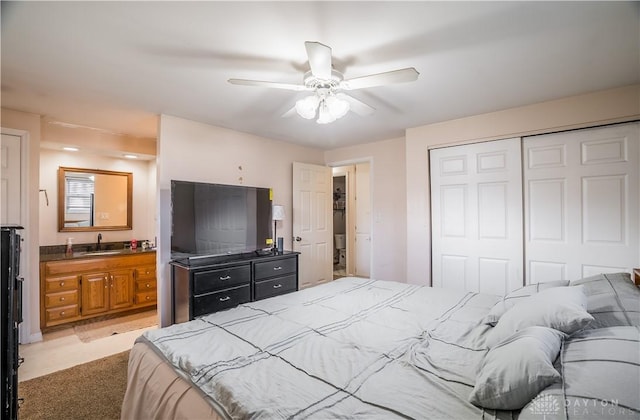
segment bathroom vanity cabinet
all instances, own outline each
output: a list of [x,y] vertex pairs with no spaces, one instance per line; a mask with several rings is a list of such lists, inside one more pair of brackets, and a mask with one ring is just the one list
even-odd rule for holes
[[122,312],[155,305],[157,301],[156,288],[156,251],[134,252],[129,251],[112,255],[96,256],[82,256],[41,262],[40,272],[41,286],[41,328],[43,329],[98,316]]

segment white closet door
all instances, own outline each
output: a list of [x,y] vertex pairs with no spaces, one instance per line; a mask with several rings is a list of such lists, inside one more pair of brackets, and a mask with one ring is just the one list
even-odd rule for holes
[[522,185],[521,166],[521,139],[516,138],[504,140],[430,150],[432,228],[432,286],[494,294],[504,294],[523,285]]
[[527,284],[562,279],[570,280],[605,272],[629,271],[639,260],[639,171],[639,125],[635,123],[526,138],[523,142],[524,155],[526,260]]

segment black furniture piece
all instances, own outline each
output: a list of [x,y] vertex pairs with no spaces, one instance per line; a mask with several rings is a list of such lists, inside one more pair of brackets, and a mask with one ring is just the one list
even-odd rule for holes
[[171,261],[173,297],[173,323],[186,322],[199,316],[234,307],[241,304],[291,292],[298,290],[298,252],[285,251],[281,253],[270,253],[266,255],[251,253],[225,257],[209,257],[175,260]]
[[21,238],[18,232],[23,227],[12,225],[1,226],[1,297],[0,310],[2,322],[1,327],[2,353],[1,357],[2,397],[2,419],[18,419],[18,368],[21,363],[21,359],[18,354],[18,326],[22,321],[22,283],[23,279],[19,277],[20,247]]

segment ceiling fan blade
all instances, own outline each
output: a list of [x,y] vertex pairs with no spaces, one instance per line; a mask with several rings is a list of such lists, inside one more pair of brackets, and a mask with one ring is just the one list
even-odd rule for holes
[[376,74],[340,81],[340,88],[346,90],[352,90],[372,87],[398,83],[416,81],[419,74],[415,68],[412,67],[403,69]]
[[335,96],[348,102],[350,106],[350,110],[361,116],[367,116],[372,114],[375,110],[375,109],[353,97],[343,93],[339,93]]
[[295,91],[302,91],[309,90],[306,86],[302,85],[290,84],[274,82],[252,80],[238,79],[228,79],[229,83],[238,85],[255,86],[261,87],[281,89]]
[[325,80],[331,80],[332,66],[331,48],[318,42],[312,42],[308,41],[304,43],[306,49],[312,74],[318,79]]

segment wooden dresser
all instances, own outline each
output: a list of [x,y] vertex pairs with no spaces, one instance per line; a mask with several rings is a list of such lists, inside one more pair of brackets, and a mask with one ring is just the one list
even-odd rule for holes
[[179,261],[172,261],[173,314],[173,323],[186,322],[196,317],[234,307],[240,304],[288,293],[298,290],[298,252],[285,251],[282,253],[259,256],[252,253],[227,259],[223,261],[201,259],[192,265]]
[[139,308],[153,306],[157,304],[156,279],[156,252],[144,252],[142,253],[126,253],[104,256],[96,256],[41,262],[40,266],[41,298],[41,325],[42,329],[103,315],[133,310]]

